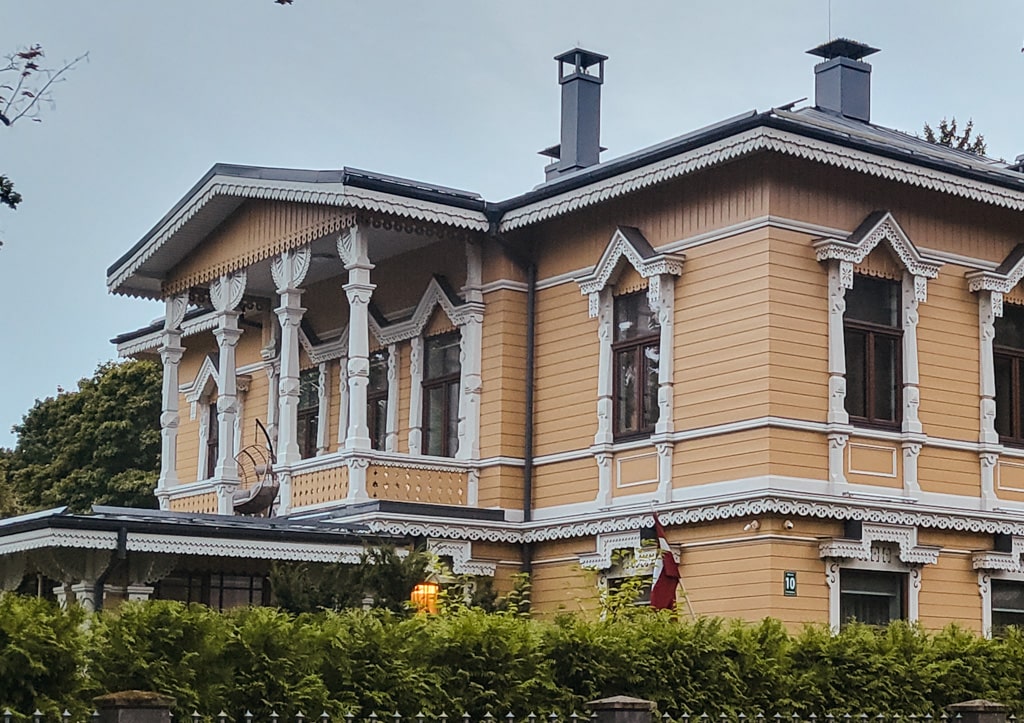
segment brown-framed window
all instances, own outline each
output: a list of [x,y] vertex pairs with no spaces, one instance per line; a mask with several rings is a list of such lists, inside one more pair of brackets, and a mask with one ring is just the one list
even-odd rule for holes
[[430,455],[454,457],[458,448],[459,383],[461,374],[460,353],[460,334],[454,333],[425,339],[424,348],[423,401],[423,453]]
[[270,604],[270,587],[268,578],[261,575],[221,573],[219,572],[175,572],[156,582],[153,599],[174,600],[187,603],[200,603],[215,609],[223,610],[249,606],[264,606]]
[[902,391],[902,341],[903,331],[900,324],[900,282],[858,275],[851,289],[846,292],[846,310],[844,316],[844,333],[846,368],[846,409],[852,422],[871,426],[886,427],[898,427],[901,421]]
[[319,369],[313,368],[300,372],[299,383],[299,394],[297,418],[297,442],[301,458],[305,459],[313,456],[317,453],[317,444],[319,416]]
[[1013,445],[1024,445],[1024,396],[1021,391],[1024,378],[1024,306],[1006,304],[1002,317],[995,319],[995,337],[993,343],[996,413],[995,426],[1002,442]]
[[388,353],[385,349],[370,353],[369,358],[369,379],[367,393],[367,421],[372,448],[378,450],[385,449],[387,430],[388,373]]
[[217,406],[216,402],[208,404],[207,442],[206,440],[206,479],[212,479],[215,473],[219,454],[219,423]]
[[613,395],[614,435],[617,439],[641,436],[653,432],[658,416],[658,382],[660,351],[660,326],[655,312],[649,307],[647,291],[614,297],[614,329],[612,350],[614,374]]
[[840,610],[841,626],[854,620],[870,625],[884,626],[895,620],[907,618],[906,597],[907,573],[844,568],[840,570]]

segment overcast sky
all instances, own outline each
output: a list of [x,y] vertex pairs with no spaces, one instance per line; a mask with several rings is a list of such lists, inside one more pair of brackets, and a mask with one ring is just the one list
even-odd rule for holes
[[[88,51],[89,59],[55,90],[57,108],[44,110],[44,121],[0,128],[0,172],[10,176],[25,199],[18,211],[0,210],[0,341],[0,446],[14,446],[11,429],[36,400],[70,387],[116,353],[108,338],[148,323],[163,311],[156,303],[111,296],[105,290],[105,269],[150,229],[215,162],[321,169],[352,166],[470,190],[496,201],[523,192],[542,180],[544,160],[536,151],[558,142],[559,97],[553,55],[577,45],[609,55],[603,92],[602,137],[606,160],[749,109],[763,110],[813,94],[813,58],[803,52],[828,38],[829,0],[604,1],[498,0],[297,0],[285,7],[268,0],[177,0],[173,2],[4,0],[0,14],[0,52],[41,42],[52,64]],[[873,58],[872,120],[914,133],[945,115],[974,119],[993,156],[1011,159],[1024,151],[1024,3],[1019,0],[831,0],[831,34],[855,38],[883,50]]]

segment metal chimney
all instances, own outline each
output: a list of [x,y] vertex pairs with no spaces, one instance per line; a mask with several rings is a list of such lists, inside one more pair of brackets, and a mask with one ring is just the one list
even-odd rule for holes
[[825,61],[815,66],[815,105],[820,110],[837,114],[841,116],[866,122],[870,122],[870,85],[871,65],[861,60],[879,50],[850,39],[839,38],[828,42],[808,51],[809,54],[824,58]]
[[[546,180],[577,170],[598,164],[600,152],[605,149],[600,147],[600,95],[604,77],[604,62],[608,56],[577,48],[555,56],[559,70],[559,83],[562,89],[561,106],[561,125],[560,144],[543,150],[540,154],[556,159],[545,168]],[[590,71],[596,64],[597,68],[596,76]]]

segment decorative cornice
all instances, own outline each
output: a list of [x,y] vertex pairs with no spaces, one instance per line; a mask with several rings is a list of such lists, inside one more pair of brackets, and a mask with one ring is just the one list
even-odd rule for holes
[[156,553],[276,560],[286,560],[329,563],[333,562],[358,563],[364,551],[363,547],[355,545],[339,545],[293,542],[258,541],[249,539],[235,540],[211,537],[193,537],[187,536],[134,533],[127,538],[127,550]]
[[[163,334],[163,330],[157,330],[125,342],[119,343],[117,347],[118,356],[127,357],[136,354],[156,350],[160,347]],[[210,312],[184,321],[181,325],[181,337],[186,337],[213,329],[218,325],[216,312],[211,310]]]
[[602,570],[610,568],[613,562],[613,554],[615,550],[626,549],[632,550],[640,547],[641,543],[640,529],[632,531],[608,534],[599,534],[595,540],[595,553],[584,553],[579,556],[580,566],[585,569]]
[[941,264],[925,259],[889,211],[871,213],[861,225],[847,239],[824,238],[813,244],[818,261],[834,260],[856,264],[861,263],[874,248],[882,241],[886,241],[905,269],[913,276],[932,279],[937,277]]
[[474,231],[487,231],[489,223],[483,213],[351,186],[340,183],[330,184],[218,176],[214,176],[169,219],[160,227],[149,241],[108,278],[108,289],[115,291],[213,199],[220,196],[322,205],[377,212]]
[[1024,536],[1012,535],[1011,552],[987,551],[975,552],[972,557],[973,569],[977,570],[1010,572],[1019,573],[1024,572],[1024,564],[1022,564],[1022,555],[1024,555]]
[[911,526],[871,523],[864,523],[860,540],[845,539],[837,539],[821,543],[819,547],[820,557],[824,559],[849,559],[866,561],[871,559],[873,543],[882,542],[897,543],[899,560],[906,564],[933,564],[937,562],[940,548],[919,546],[917,526]]
[[448,556],[452,558],[452,573],[459,574],[476,575],[493,577],[496,569],[496,563],[492,562],[472,561],[472,542],[462,540],[442,540],[432,539],[427,541],[427,550],[437,556]]
[[482,313],[482,303],[466,303],[456,297],[452,298],[435,276],[428,284],[410,319],[382,326],[371,316],[369,323],[370,328],[380,343],[385,345],[399,342],[420,336],[428,323],[435,308],[441,308],[454,325],[461,326],[472,318]]
[[762,127],[747,131],[640,168],[508,211],[502,218],[499,230],[506,232],[581,209],[748,155],[766,151],[775,152],[898,182],[1015,210],[1024,210],[1024,193],[994,185],[961,177],[948,172],[931,169],[773,128]]
[[0,556],[24,551],[48,548],[67,548],[112,550],[117,548],[117,531],[96,531],[53,529],[40,529],[9,536],[0,541]]
[[681,275],[684,259],[681,254],[656,253],[637,228],[619,226],[613,234],[600,259],[592,271],[575,279],[579,285],[583,295],[597,294],[608,285],[621,266],[623,260],[631,264],[642,277],[648,279],[662,274]]
[[968,287],[971,292],[988,291],[1003,294],[1009,294],[1024,277],[1024,246],[1019,245],[1012,250],[1010,254],[999,267],[990,271],[985,270],[968,272],[965,276],[968,281]]

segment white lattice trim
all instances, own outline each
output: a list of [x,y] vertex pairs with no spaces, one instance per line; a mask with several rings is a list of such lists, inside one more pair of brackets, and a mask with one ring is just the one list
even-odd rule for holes
[[496,562],[472,561],[472,545],[471,541],[430,539],[426,542],[428,551],[439,557],[448,556],[452,558],[452,573],[463,574],[493,577],[496,569]]
[[48,548],[74,548],[109,550],[117,549],[117,531],[90,531],[51,529],[29,531],[9,536],[0,541],[0,556],[24,551]]
[[937,277],[941,264],[926,260],[903,230],[890,212],[879,215],[871,227],[857,230],[851,237],[854,241],[826,238],[813,244],[818,261],[833,260],[855,264],[861,263],[874,248],[882,241],[886,241],[905,269],[914,276],[932,279]]
[[244,540],[233,540],[211,537],[190,537],[175,535],[142,533],[129,535],[126,548],[130,551],[188,555],[218,556],[222,557],[315,562],[331,562],[358,563],[364,551],[363,546],[348,544],[333,544]]
[[500,231],[506,232],[587,207],[756,152],[771,151],[894,181],[1016,210],[1024,210],[1024,192],[1014,190],[897,160],[819,140],[808,138],[792,132],[763,127],[749,130],[733,136],[640,168],[509,211],[501,218]]
[[648,279],[664,274],[680,276],[685,258],[682,254],[664,253],[655,253],[638,229],[618,227],[612,236],[599,261],[592,271],[575,279],[579,285],[583,295],[589,295],[598,293],[613,281],[613,277],[620,268],[623,260],[631,264],[641,277]]
[[862,535],[860,540],[839,539],[821,543],[819,550],[820,558],[827,559],[870,560],[872,544],[880,542],[889,542],[898,544],[900,562],[907,564],[934,564],[938,561],[939,548],[918,546],[918,531],[916,526],[907,526],[865,523],[862,527]]
[[1022,555],[1024,555],[1024,536],[1012,535],[1011,552],[984,551],[974,553],[972,557],[973,570],[1000,571],[1020,573],[1024,572],[1024,564],[1022,564]]
[[613,553],[617,550],[624,549],[633,550],[640,547],[641,541],[639,529],[632,531],[597,535],[595,542],[596,551],[592,553],[587,553],[579,555],[579,563],[582,568],[594,570],[605,570],[611,567],[613,563]]
[[210,389],[217,387],[218,377],[217,365],[212,355],[206,355],[194,379],[188,384],[181,387],[179,391],[185,395],[187,401],[192,404],[196,404]]
[[[997,270],[983,270],[968,272],[965,276],[968,281],[968,287],[971,292],[988,291],[995,292],[1002,295],[1009,294],[1024,277],[1024,254],[1018,254],[1019,258],[1010,267],[1007,271],[1001,273]],[[999,301],[1000,305],[1002,300],[1001,295]],[[1016,253],[1016,249],[1012,253]]]

